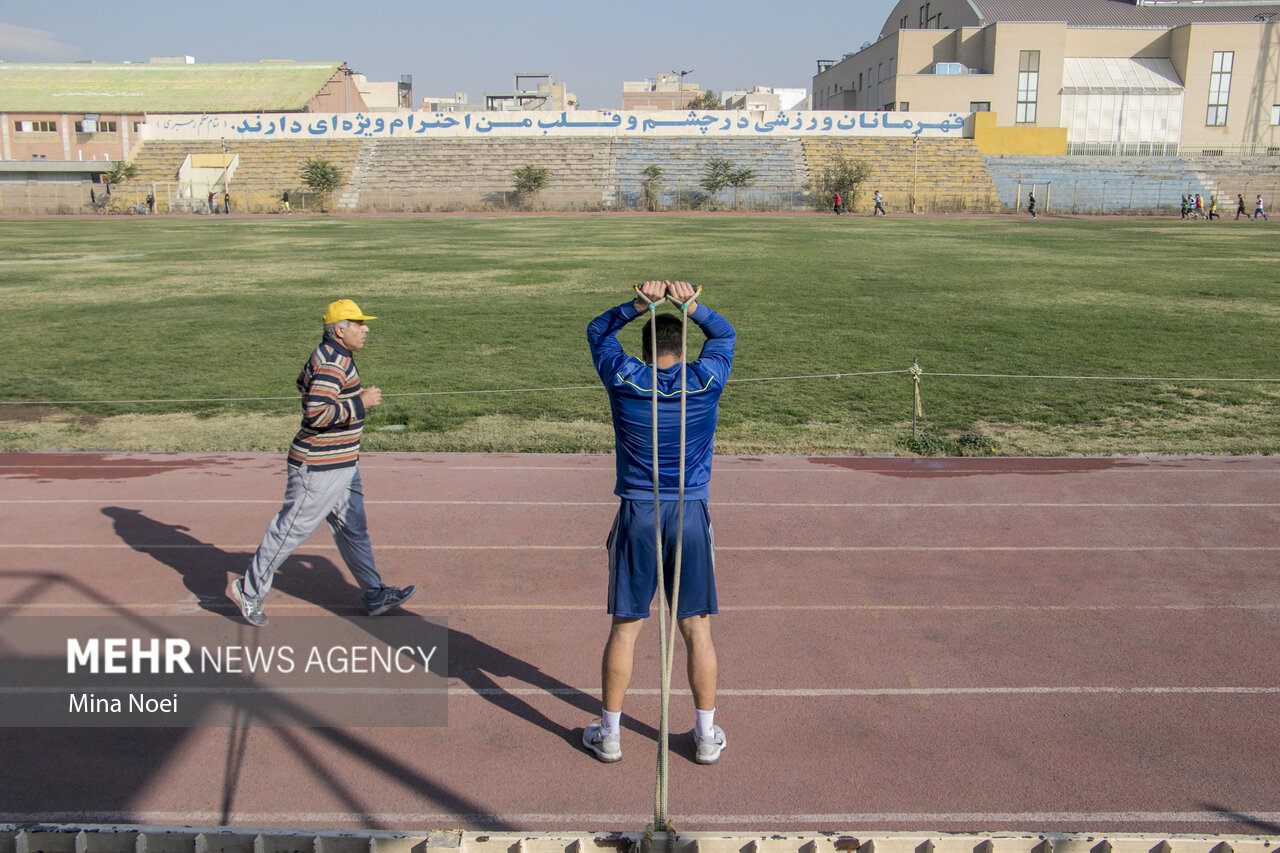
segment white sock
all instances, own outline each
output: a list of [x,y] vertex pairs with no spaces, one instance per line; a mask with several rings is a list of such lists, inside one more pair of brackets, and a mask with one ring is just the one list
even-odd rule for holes
[[696,715],[695,730],[696,736],[700,738],[711,736],[713,732],[715,709],[705,711],[695,708]]
[[602,727],[604,735],[620,734],[620,723],[621,711],[615,712],[611,712],[602,709]]

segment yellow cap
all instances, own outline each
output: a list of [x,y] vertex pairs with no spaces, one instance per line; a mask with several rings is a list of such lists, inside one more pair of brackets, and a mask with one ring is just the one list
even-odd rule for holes
[[349,299],[343,299],[332,302],[328,305],[323,316],[323,321],[326,325],[345,320],[365,321],[375,319],[376,317],[363,315],[356,303]]

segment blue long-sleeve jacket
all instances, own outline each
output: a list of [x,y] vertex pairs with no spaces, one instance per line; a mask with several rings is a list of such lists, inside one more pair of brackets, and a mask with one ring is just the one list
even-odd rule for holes
[[[652,409],[653,367],[625,353],[617,338],[618,330],[649,312],[637,314],[631,300],[602,314],[588,325],[587,336],[595,366],[610,399],[614,429],[617,478],[614,493],[625,499],[653,499]],[[719,399],[732,367],[736,333],[730,322],[700,303],[689,316],[707,337],[697,360],[690,362],[687,369],[686,464],[685,500],[700,500],[708,498]],[[658,370],[659,414],[659,491],[662,500],[678,500],[680,397],[680,364]]]

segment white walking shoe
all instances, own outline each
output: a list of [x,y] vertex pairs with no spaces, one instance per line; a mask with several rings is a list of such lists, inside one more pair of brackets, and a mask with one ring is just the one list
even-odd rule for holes
[[717,763],[723,750],[727,745],[727,740],[724,732],[719,725],[714,725],[711,734],[706,737],[698,737],[695,732],[696,749],[695,760],[698,764],[708,765]]
[[583,736],[583,744],[588,749],[601,761],[607,763],[613,763],[621,760],[622,756],[620,745],[620,732],[616,732],[606,735],[602,724],[592,724],[585,728]]

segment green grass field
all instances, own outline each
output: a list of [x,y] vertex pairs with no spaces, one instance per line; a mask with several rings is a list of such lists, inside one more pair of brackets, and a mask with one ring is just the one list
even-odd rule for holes
[[[585,349],[585,326],[596,314],[625,300],[632,283],[648,278],[682,278],[705,286],[704,301],[736,324],[739,337],[733,380],[722,399],[718,449],[724,453],[991,452],[1002,455],[1280,452],[1280,383],[1179,381],[1172,379],[1280,379],[1280,244],[1270,223],[1095,220],[732,216],[527,216],[376,218],[129,218],[0,221],[0,286],[12,334],[0,401],[41,401],[40,405],[0,405],[0,450],[64,449],[273,450],[285,448],[299,417],[293,378],[320,334],[320,312],[329,300],[349,296],[378,318],[358,361],[363,379],[386,393],[366,432],[366,450],[610,452],[607,404]],[[917,357],[923,370],[921,439],[912,444],[912,387],[909,375],[848,376],[860,372],[905,371]],[[1140,381],[948,377],[941,374],[1155,377]],[[624,346],[638,352],[640,323],[622,333]],[[845,374],[838,378],[784,379],[817,374]]]

